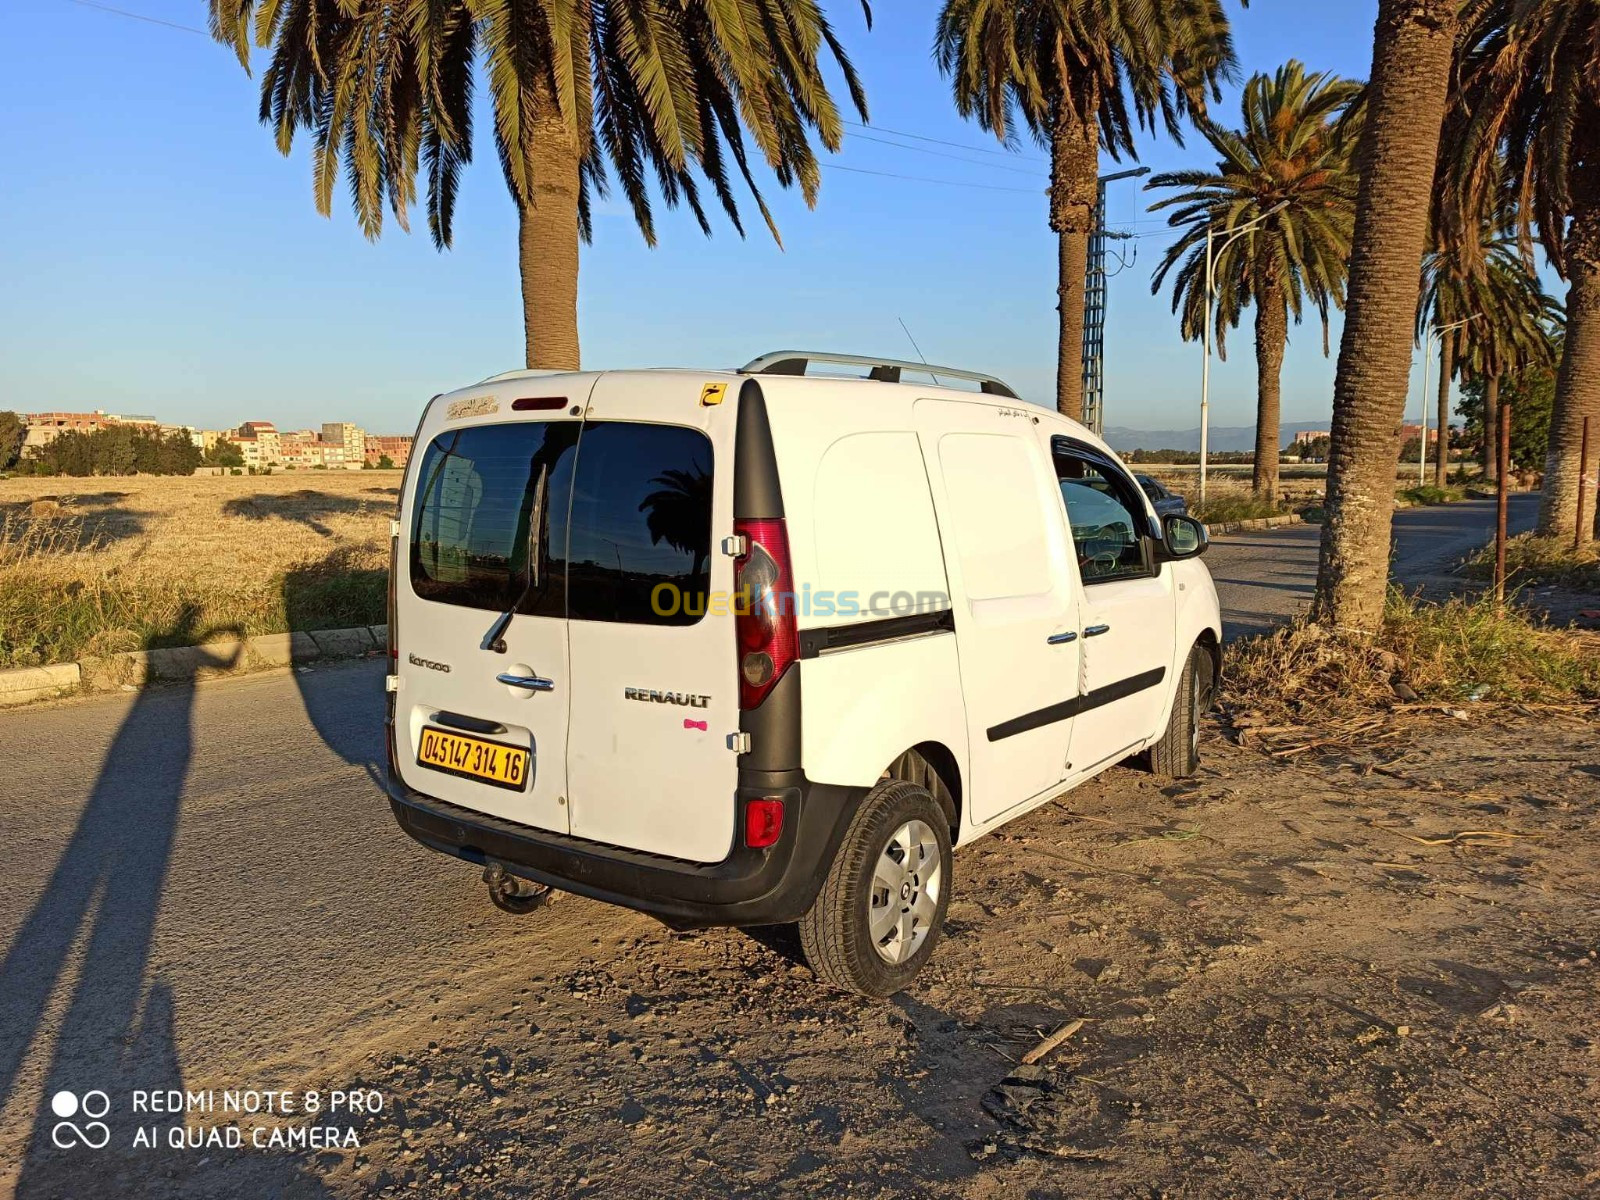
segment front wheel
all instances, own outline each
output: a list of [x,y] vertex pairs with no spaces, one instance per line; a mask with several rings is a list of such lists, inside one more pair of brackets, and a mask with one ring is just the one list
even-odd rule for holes
[[1160,739],[1147,752],[1153,774],[1174,779],[1189,778],[1197,772],[1200,760],[1199,747],[1201,716],[1210,694],[1211,658],[1203,646],[1196,644],[1191,650],[1180,677],[1168,724]]
[[949,901],[952,855],[948,818],[926,789],[904,781],[886,780],[869,792],[854,815],[812,909],[799,922],[800,941],[807,961],[823,984],[879,999],[905,988],[930,957],[942,931]]

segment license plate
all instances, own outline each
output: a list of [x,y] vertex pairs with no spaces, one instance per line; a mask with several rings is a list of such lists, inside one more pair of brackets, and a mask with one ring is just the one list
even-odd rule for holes
[[524,791],[528,781],[530,755],[527,749],[444,731],[431,726],[421,730],[417,761],[422,766],[513,790]]

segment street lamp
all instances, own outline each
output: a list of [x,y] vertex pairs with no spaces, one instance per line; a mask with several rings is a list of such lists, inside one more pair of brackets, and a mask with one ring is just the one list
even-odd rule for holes
[[1206,232],[1205,293],[1203,336],[1203,362],[1200,425],[1199,486],[1199,502],[1203,509],[1206,500],[1209,411],[1209,372],[1214,291],[1214,267],[1215,257],[1226,250],[1232,242],[1287,206],[1289,202],[1285,199],[1238,228],[1219,247],[1214,248],[1215,225],[1208,224]]
[[[1419,486],[1425,486],[1426,441],[1429,401],[1429,374],[1432,353],[1431,346],[1435,339],[1440,339],[1443,335],[1477,320],[1481,314],[1475,314],[1456,322],[1429,330],[1425,330],[1423,364],[1420,434],[1419,445]],[[1440,429],[1439,434],[1441,441],[1440,454],[1447,454],[1447,429]]]

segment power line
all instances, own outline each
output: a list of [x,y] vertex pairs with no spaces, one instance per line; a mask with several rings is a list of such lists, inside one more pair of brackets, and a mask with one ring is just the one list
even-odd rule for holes
[[1025,168],[989,163],[940,150],[908,145],[862,133],[849,133],[850,138],[867,141],[902,150],[936,156],[989,169],[996,169],[1038,178],[1049,178],[1046,173]]
[[985,184],[928,177],[921,177],[845,166],[833,163],[821,163],[822,169],[899,179],[909,181],[1025,194],[1038,196],[1043,194],[1043,189],[1037,189]]
[[166,20],[97,3],[92,0],[69,0],[70,3],[131,19],[192,33],[207,37],[211,36],[209,31],[192,26],[171,22]]
[[869,125],[849,120],[841,120],[844,125],[858,129],[866,129],[939,145],[965,150],[970,152],[997,156],[1022,161],[1029,161],[1042,164],[1047,160],[1034,156],[1025,156],[1009,150],[996,150],[964,143],[959,143],[876,125]]

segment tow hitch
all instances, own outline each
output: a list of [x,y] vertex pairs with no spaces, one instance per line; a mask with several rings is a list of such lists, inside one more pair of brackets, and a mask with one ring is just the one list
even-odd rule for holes
[[509,873],[498,863],[491,863],[484,869],[483,880],[487,886],[490,899],[495,906],[506,912],[518,915],[527,914],[549,902],[553,895],[553,889],[548,886],[523,879]]

